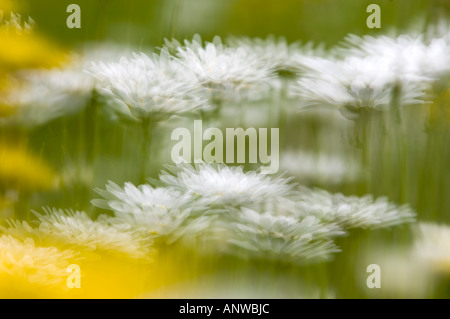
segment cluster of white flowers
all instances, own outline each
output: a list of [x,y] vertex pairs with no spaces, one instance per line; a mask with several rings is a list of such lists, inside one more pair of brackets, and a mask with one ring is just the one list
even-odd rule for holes
[[359,37],[354,35],[349,35],[341,47],[336,50],[338,58],[315,58],[303,59],[304,77],[298,81],[298,85],[292,88],[292,94],[301,97],[305,106],[322,106],[338,108],[349,117],[353,117],[362,109],[383,109],[390,105],[392,101],[406,105],[421,103],[429,86],[432,81],[441,77],[450,71],[450,46],[445,37],[437,33],[430,39],[426,39],[421,35],[401,35],[396,38],[385,36],[374,37],[370,36]]
[[[278,89],[281,81],[296,82],[290,93],[301,98],[303,105],[336,107],[351,118],[362,109],[385,109],[395,99],[403,105],[421,103],[428,84],[449,71],[450,59],[449,41],[445,36],[426,40],[422,37],[401,36],[397,38],[349,36],[335,54],[325,55],[324,51],[309,44],[293,43],[271,37],[264,39],[232,38],[225,45],[218,36],[211,42],[205,42],[197,35],[190,41],[167,40],[158,53],[133,53],[111,58],[85,57],[74,67],[43,71],[28,71],[23,74],[24,84],[11,94],[7,103],[18,107],[15,116],[25,123],[40,124],[81,109],[93,95],[94,88],[106,102],[105,106],[117,116],[144,122],[161,122],[173,116],[207,111],[229,100],[259,99],[271,89]],[[346,196],[303,187],[297,189],[291,178],[283,175],[274,177],[236,167],[201,163],[193,165],[182,165],[161,173],[159,182],[164,186],[124,184],[123,188],[112,182],[107,183],[106,190],[95,190],[104,198],[92,200],[92,204],[98,208],[112,211],[113,217],[105,214],[94,220],[85,213],[59,210],[45,210],[45,214],[39,214],[36,229],[25,222],[11,222],[8,228],[1,228],[2,232],[25,241],[30,237],[76,250],[111,252],[139,259],[151,257],[155,246],[201,237],[220,229],[231,252],[241,255],[242,250],[254,257],[300,262],[326,259],[339,250],[332,239],[354,228],[373,229],[393,226],[413,221],[416,214],[410,207],[397,205],[384,198]],[[285,158],[289,165],[300,162],[306,167],[293,167],[301,177],[311,179],[323,176],[339,181],[359,175],[359,166],[349,172],[349,162],[333,158],[320,158],[304,153],[292,155],[301,159]],[[20,24],[20,18],[14,17],[14,24]]]
[[[193,112],[213,110],[224,101],[260,100],[271,96],[269,92],[280,92],[280,83],[284,82],[290,97],[299,97],[301,107],[321,106],[337,108],[352,119],[362,109],[384,109],[395,100],[404,105],[422,103],[430,82],[448,73],[450,63],[450,42],[440,28],[427,37],[420,35],[402,35],[395,38],[384,36],[375,37],[350,35],[340,47],[328,52],[309,43],[303,45],[299,42],[289,43],[284,39],[271,36],[264,39],[239,37],[230,38],[224,44],[218,36],[211,42],[204,41],[197,35],[181,44],[178,40],[167,40],[158,53],[122,53],[126,50],[114,49],[114,60],[104,51],[88,50],[75,68],[27,74],[24,89],[13,93],[9,104],[23,106],[22,114],[36,114],[24,118],[25,123],[37,117],[36,124],[42,124],[51,119],[77,110],[83,99],[92,94],[93,78],[97,80],[95,87],[106,103],[106,109],[121,117],[137,120],[161,121],[175,115],[186,115]],[[13,15],[14,24],[20,24],[20,17]]]
[[[287,177],[271,177],[251,171],[246,173],[241,167],[233,167],[201,163],[193,166],[182,164],[169,172],[163,171],[159,178],[164,185],[156,188],[146,183],[137,187],[130,183],[125,183],[123,188],[111,182],[107,183],[106,190],[97,190],[104,199],[92,200],[94,206],[114,211],[114,217],[110,218],[111,223],[127,224],[143,233],[151,234],[160,240],[171,243],[189,236],[204,236],[211,240],[219,238],[226,241],[230,248],[238,246],[242,249],[225,249],[225,252],[241,255],[242,251],[247,251],[255,257],[276,259],[299,263],[327,259],[333,253],[339,251],[333,241],[334,237],[345,234],[346,230],[353,228],[376,228],[389,227],[414,220],[414,213],[408,206],[398,206],[382,198],[348,196],[303,188],[296,189]],[[213,232],[220,234],[214,238]]]

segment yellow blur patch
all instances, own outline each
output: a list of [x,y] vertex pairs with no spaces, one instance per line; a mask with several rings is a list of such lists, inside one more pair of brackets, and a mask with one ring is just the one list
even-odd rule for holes
[[14,11],[18,9],[19,7],[17,0],[14,1],[14,2],[11,0],[0,0],[0,10],[2,10],[6,12]]
[[51,189],[55,187],[57,183],[56,172],[41,158],[31,154],[25,149],[21,147],[15,147],[0,145],[0,188],[29,191],[44,190]]
[[17,34],[4,29],[0,29],[0,37],[1,41],[0,52],[0,70],[11,72],[19,69],[34,68],[46,68],[58,66],[66,60],[66,55],[56,46],[44,38],[33,33],[29,34]]

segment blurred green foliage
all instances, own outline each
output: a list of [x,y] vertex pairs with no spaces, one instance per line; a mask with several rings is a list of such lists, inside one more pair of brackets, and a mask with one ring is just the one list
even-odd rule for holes
[[[379,4],[382,11],[382,33],[392,28],[403,29],[420,26],[425,21],[434,20],[437,15],[448,13],[450,9],[449,1],[439,0],[294,0],[270,1],[244,0],[77,0],[21,0],[23,15],[29,15],[35,19],[40,30],[61,42],[69,45],[87,41],[108,41],[147,46],[159,45],[164,37],[186,38],[198,32],[208,40],[215,35],[226,36],[231,34],[262,37],[272,34],[285,36],[289,41],[297,40],[323,42],[329,45],[337,43],[348,33],[365,34],[377,32],[366,27],[366,8],[371,3]],[[72,3],[78,4],[82,11],[82,29],[68,29],[66,25],[66,7]]]

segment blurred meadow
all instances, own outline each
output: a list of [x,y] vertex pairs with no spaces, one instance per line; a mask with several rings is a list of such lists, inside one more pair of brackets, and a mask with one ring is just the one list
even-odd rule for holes
[[[0,0],[0,298],[450,298],[450,3],[445,0],[286,0],[263,3],[255,0],[70,0]],[[262,162],[233,164],[210,164],[206,159],[196,164],[176,164],[173,160],[173,131],[178,127],[193,131],[194,120],[203,120],[203,130],[209,128],[279,128],[279,170],[275,175],[260,173]],[[381,6],[381,29],[368,29],[366,7],[373,2]],[[81,7],[81,29],[68,29],[66,7],[74,2]],[[369,288],[367,266],[373,264],[381,266],[381,288]],[[79,265],[81,288],[71,288],[67,266]]]

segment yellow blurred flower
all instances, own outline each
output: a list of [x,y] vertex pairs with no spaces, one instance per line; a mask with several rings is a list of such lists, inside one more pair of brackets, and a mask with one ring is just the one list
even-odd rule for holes
[[11,12],[9,21],[7,15],[0,10],[0,73],[11,72],[19,69],[36,68],[47,68],[60,65],[66,58],[66,54],[64,54],[60,48],[45,38],[32,31],[34,22],[30,17],[27,21],[22,21],[21,16]]
[[2,45],[0,47],[0,70],[9,72],[26,68],[47,68],[57,66],[61,64],[65,60],[66,56],[62,53],[58,47],[46,39],[36,34],[16,34],[4,29],[0,31],[0,37]]
[[57,176],[55,171],[44,161],[40,157],[30,154],[27,150],[22,147],[13,147],[4,145],[0,145],[0,189],[11,189],[27,191],[43,190],[50,189],[56,186],[57,182]]
[[10,0],[0,0],[0,9],[4,11],[10,11],[17,10],[19,6],[18,5],[17,0],[14,1]]
[[75,256],[72,252],[67,250],[63,251],[55,247],[38,247],[31,238],[21,241],[9,235],[2,235],[0,239],[0,298],[39,298],[52,296],[56,296],[58,291],[62,292],[66,289],[67,267]]

